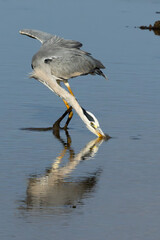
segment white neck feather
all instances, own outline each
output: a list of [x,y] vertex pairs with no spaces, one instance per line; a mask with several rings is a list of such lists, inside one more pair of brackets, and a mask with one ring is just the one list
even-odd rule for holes
[[73,96],[69,93],[57,83],[56,78],[47,72],[47,74],[39,68],[35,68],[33,72],[32,72],[30,77],[38,80],[48,87],[49,89],[55,93],[60,97],[66,100],[69,104],[77,113],[85,124],[87,124],[86,119],[86,118],[83,113],[83,111],[81,107],[75,97]]

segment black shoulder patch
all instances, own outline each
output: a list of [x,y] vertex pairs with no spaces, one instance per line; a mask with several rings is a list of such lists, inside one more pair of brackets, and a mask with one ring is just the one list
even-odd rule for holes
[[84,114],[88,119],[90,121],[94,122],[94,120],[92,116],[87,113],[87,112],[83,107],[82,109]]

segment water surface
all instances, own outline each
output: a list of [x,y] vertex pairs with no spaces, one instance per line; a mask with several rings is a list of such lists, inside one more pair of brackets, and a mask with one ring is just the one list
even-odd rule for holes
[[[0,1],[1,35],[1,54],[0,63],[1,79],[0,96],[1,100],[0,107],[1,116],[0,121],[1,140],[0,149],[0,208],[1,212],[0,233],[1,239],[7,240],[34,239],[86,239],[91,240],[104,239],[133,240],[137,239],[152,240],[159,240],[160,230],[159,226],[160,218],[160,153],[159,149],[160,135],[160,67],[160,52],[159,48],[160,38],[151,31],[142,31],[134,26],[153,24],[160,16],[155,12],[160,10],[160,2],[155,0],[127,1],[129,0],[99,1],[49,1],[11,1]],[[97,141],[94,135],[88,131],[75,112],[68,133],[61,131],[59,137],[55,136],[51,130],[45,131],[34,131],[20,130],[24,128],[46,128],[51,127],[55,120],[66,110],[62,101],[44,86],[36,81],[28,78],[31,69],[30,65],[32,56],[40,48],[40,43],[35,40],[19,35],[18,31],[23,28],[31,28],[53,33],[65,38],[78,40],[84,44],[83,49],[92,53],[94,57],[101,60],[106,67],[105,73],[109,77],[109,82],[98,76],[88,76],[71,79],[70,84],[80,104],[89,111],[93,112],[98,119],[104,132],[113,137],[109,140],[102,142]]]

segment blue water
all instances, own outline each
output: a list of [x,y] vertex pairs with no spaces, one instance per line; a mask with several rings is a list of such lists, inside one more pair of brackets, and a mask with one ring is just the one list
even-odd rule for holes
[[[49,0],[22,1],[0,0],[1,47],[0,68],[0,131],[1,135],[0,150],[0,238],[4,240],[14,239],[19,240],[79,239],[95,240],[99,239],[116,240],[159,240],[160,232],[159,224],[160,220],[160,122],[160,70],[159,66],[160,60],[160,36],[156,35],[151,31],[141,31],[135,26],[154,24],[160,17],[155,11],[160,11],[160,0],[138,0],[134,1],[124,0],[79,1]],[[87,130],[80,118],[74,113],[68,132],[68,140],[64,131],[60,131],[60,137],[56,138],[52,131],[36,131],[20,130],[24,128],[49,128],[65,110],[63,102],[46,87],[29,77],[31,70],[31,58],[41,45],[38,41],[20,35],[18,31],[24,28],[39,29],[69,39],[77,40],[83,43],[83,49],[90,52],[106,66],[105,73],[108,77],[109,82],[99,76],[85,76],[69,80],[71,87],[80,104],[85,108],[95,114],[103,131],[111,136],[110,140],[98,143],[95,136]]]

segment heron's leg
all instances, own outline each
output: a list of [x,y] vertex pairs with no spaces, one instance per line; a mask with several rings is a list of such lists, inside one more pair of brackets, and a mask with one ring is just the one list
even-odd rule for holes
[[[67,120],[66,124],[66,123],[64,128],[67,129],[67,127],[73,115],[72,107],[70,107],[70,106],[66,100],[62,99],[64,103],[66,105],[67,109],[71,108],[70,112],[69,112],[69,116],[68,117],[70,120]],[[61,81],[60,80],[57,80],[57,82],[61,86]],[[72,92],[72,95],[73,95],[73,92]],[[68,85],[69,85],[69,84]],[[70,87],[70,86],[69,86]],[[67,87],[68,88],[68,87]],[[70,92],[71,93],[71,92]]]
[[[67,129],[67,127],[72,118],[73,114],[72,110],[69,115],[65,125],[64,128]],[[64,83],[71,95],[74,96],[73,92],[72,91],[68,82],[69,81],[65,81]],[[64,100],[63,99],[63,101],[64,101]],[[65,104],[66,106],[66,103]]]
[[[66,130],[70,121],[71,121],[73,114],[72,108],[65,99],[62,99],[67,108],[67,111],[56,121],[54,125],[57,124],[55,125],[59,125],[63,118],[65,118],[62,116],[67,114],[65,113],[67,112],[69,113],[68,118],[65,124],[64,129]],[[75,96],[74,95],[70,87],[68,82],[66,80],[64,83],[69,91],[71,95]],[[57,82],[61,87],[61,81],[59,80],[57,80]]]
[[72,91],[68,82],[67,80],[66,82],[64,82],[65,85],[72,96],[74,96],[73,92]]
[[[67,109],[70,109],[70,112],[69,112],[68,118],[65,124],[64,129],[67,129],[67,127],[70,121],[71,121],[73,115],[72,107],[70,107],[66,100],[63,99],[63,101],[67,108]],[[71,109],[70,108],[71,108]]]
[[59,131],[60,126],[60,122],[64,119],[67,114],[71,112],[69,111],[72,111],[72,107],[69,107],[69,109],[67,109],[63,115],[53,124],[53,129],[56,136]]

